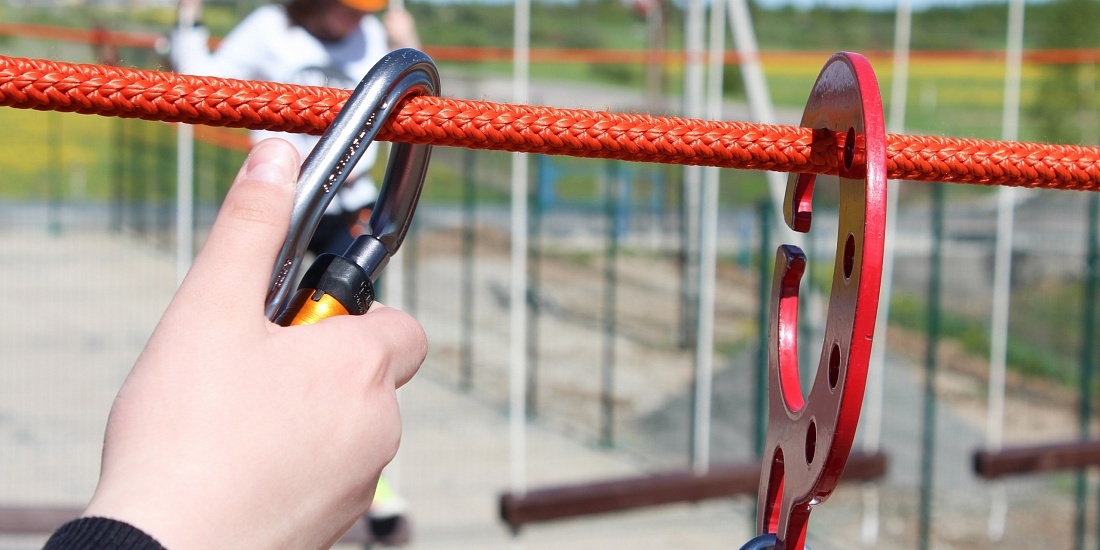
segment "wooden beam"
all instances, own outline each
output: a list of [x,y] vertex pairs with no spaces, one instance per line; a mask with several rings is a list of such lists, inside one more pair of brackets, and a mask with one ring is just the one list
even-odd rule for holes
[[[567,486],[539,489],[520,495],[505,493],[500,498],[500,518],[515,531],[525,524],[622,511],[644,507],[684,502],[692,502],[757,493],[762,463],[755,461],[748,463],[714,466],[706,474],[698,475],[690,471],[673,471],[638,477]],[[847,481],[879,479],[886,473],[887,457],[883,452],[871,454],[853,453],[849,458],[842,480]]]
[[1007,448],[996,451],[980,450],[974,453],[974,472],[987,479],[1009,476],[1060,470],[1077,470],[1100,464],[1100,441],[1079,441]]
[[0,533],[7,534],[32,535],[43,535],[50,534],[65,523],[80,516],[83,509],[62,507],[43,508],[0,507]]

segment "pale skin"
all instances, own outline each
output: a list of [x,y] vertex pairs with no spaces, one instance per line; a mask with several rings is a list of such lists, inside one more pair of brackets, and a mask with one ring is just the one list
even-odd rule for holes
[[368,510],[380,472],[397,452],[401,429],[396,390],[411,378],[424,360],[427,347],[423,329],[411,316],[376,303],[366,315],[329,318],[311,326],[279,327],[264,317],[264,301],[273,264],[288,228],[299,159],[293,146],[276,138],[256,144],[228,193],[206,243],[119,392],[108,419],[99,484],[83,516],[107,517],[132,524],[174,550],[209,548],[320,548],[330,546]]

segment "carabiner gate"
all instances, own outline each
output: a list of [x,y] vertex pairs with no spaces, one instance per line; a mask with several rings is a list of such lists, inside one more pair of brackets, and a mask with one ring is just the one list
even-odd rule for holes
[[366,149],[401,102],[411,95],[438,95],[440,86],[438,71],[431,58],[418,50],[405,48],[387,54],[368,72],[304,162],[299,176],[289,230],[274,267],[265,309],[267,317],[282,324],[305,324],[336,314],[364,314],[373,301],[373,283],[390,257],[397,251],[409,227],[419,198],[430,157],[430,146],[399,143],[392,147],[385,176],[365,234],[358,237],[342,256],[320,255],[304,278],[292,304],[287,304],[289,281],[294,279],[303,256],[324,211]]

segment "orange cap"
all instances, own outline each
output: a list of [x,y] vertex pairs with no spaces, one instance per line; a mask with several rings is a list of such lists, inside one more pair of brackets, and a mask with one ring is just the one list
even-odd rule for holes
[[367,12],[377,12],[383,10],[387,5],[387,0],[340,0],[343,4],[356,9]]

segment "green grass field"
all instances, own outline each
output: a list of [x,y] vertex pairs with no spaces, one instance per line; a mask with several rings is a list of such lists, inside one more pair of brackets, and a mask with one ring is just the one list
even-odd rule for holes
[[95,198],[106,198],[109,184],[114,142],[110,139],[113,120],[107,118],[77,115],[68,113],[48,112],[3,108],[0,112],[0,126],[9,130],[0,134],[0,173],[4,174],[0,182],[0,197],[11,199],[46,198],[50,192],[43,183],[60,176],[67,182],[73,170],[85,170],[87,183],[86,195]]

